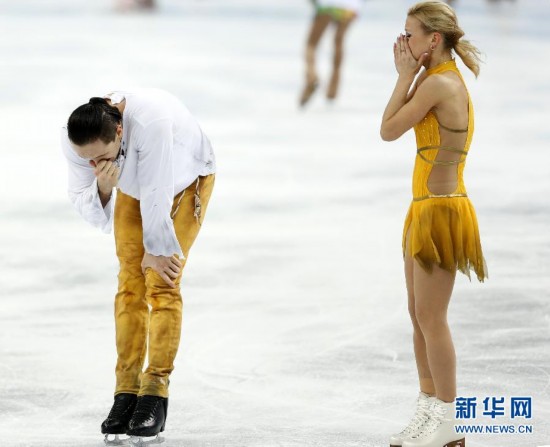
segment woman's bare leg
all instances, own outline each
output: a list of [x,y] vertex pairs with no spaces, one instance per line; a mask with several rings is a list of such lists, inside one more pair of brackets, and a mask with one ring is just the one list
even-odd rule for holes
[[300,99],[300,104],[303,105],[308,101],[315,90],[318,82],[318,77],[316,71],[315,56],[317,47],[324,33],[331,21],[331,16],[324,14],[317,14],[314,19],[307,40],[305,57],[306,63],[306,83]]
[[[414,310],[417,322],[425,342],[425,351],[428,361],[429,370],[433,379],[437,398],[446,402],[452,402],[456,396],[456,358],[451,333],[447,321],[447,311],[455,282],[456,272],[449,272],[434,265],[431,273],[427,272],[419,265],[417,261],[413,261],[413,285],[415,305]],[[422,348],[416,358],[422,357]]]
[[[434,382],[430,371],[426,348],[426,343],[418,322],[416,317],[415,306],[414,283],[414,278],[413,274],[414,262],[413,258],[407,255],[404,262],[406,283],[408,298],[408,308],[413,327],[413,343],[416,362],[419,379],[420,389],[423,392],[431,396],[435,395],[436,392]],[[407,234],[406,243],[407,245],[406,254],[408,251],[410,229]]]
[[337,96],[340,79],[341,66],[344,54],[344,39],[351,23],[354,19],[354,17],[338,23],[334,40],[334,48],[332,74],[327,92],[327,98],[333,99]]

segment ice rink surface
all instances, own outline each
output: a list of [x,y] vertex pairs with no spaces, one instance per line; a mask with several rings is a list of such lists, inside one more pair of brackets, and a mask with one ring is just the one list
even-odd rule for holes
[[[349,34],[341,94],[336,104],[327,105],[321,89],[305,112],[296,108],[303,70],[301,55],[312,9],[306,0],[165,0],[154,14],[119,14],[108,0],[0,0],[0,114],[2,125],[0,176],[0,430],[2,447],[102,446],[99,426],[112,404],[115,359],[113,309],[117,269],[113,238],[85,224],[71,207],[66,194],[66,167],[59,148],[59,128],[76,106],[108,91],[143,86],[163,87],[179,96],[197,117],[216,148],[219,172],[207,219],[183,276],[184,318],[182,342],[172,378],[166,447],[387,446],[388,434],[400,430],[411,414],[417,384],[401,257],[401,230],[408,205],[415,146],[412,131],[396,143],[383,143],[378,136],[379,123],[396,78],[391,43],[403,28],[408,1],[369,0]],[[481,0],[458,0],[455,4],[465,33],[486,55],[478,81],[463,68],[476,110],[476,131],[464,178],[476,209],[491,279],[482,285],[459,274],[449,313],[457,352],[459,396],[478,398],[478,424],[533,425],[532,435],[469,435],[469,447],[533,447],[550,444],[550,44],[550,0],[523,0],[488,3]],[[532,419],[481,416],[484,397],[525,397],[533,398]],[[328,36],[320,51],[319,68],[326,85],[330,52]]]

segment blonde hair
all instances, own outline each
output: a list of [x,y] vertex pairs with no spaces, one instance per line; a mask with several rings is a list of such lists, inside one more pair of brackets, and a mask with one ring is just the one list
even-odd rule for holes
[[408,16],[412,16],[419,20],[423,28],[427,33],[436,32],[441,33],[446,48],[454,50],[464,63],[477,77],[480,71],[481,53],[474,45],[467,40],[461,38],[466,34],[459,26],[457,17],[455,11],[447,4],[441,1],[425,1],[416,4],[409,9]]

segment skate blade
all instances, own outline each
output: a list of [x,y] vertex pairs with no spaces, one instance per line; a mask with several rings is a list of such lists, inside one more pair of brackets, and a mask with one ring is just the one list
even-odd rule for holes
[[154,436],[156,437],[147,437],[131,436],[130,439],[130,446],[139,447],[143,447],[153,445],[157,445],[161,444],[165,442],[165,439],[159,435]]
[[[130,438],[125,435],[121,435],[126,437],[120,438],[118,434],[112,435],[106,434],[105,437],[104,442],[106,446],[128,446],[130,441]],[[115,437],[111,439],[108,437],[113,437],[114,436]]]

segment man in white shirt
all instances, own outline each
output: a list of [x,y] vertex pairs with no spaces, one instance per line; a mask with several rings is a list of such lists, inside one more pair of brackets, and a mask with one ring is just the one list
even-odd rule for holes
[[[144,89],[133,92],[114,92],[103,98],[94,98],[74,111],[62,131],[62,148],[69,167],[69,196],[72,203],[85,220],[107,232],[114,226],[116,249],[120,264],[118,293],[115,298],[115,317],[117,354],[115,402],[101,428],[106,437],[125,433],[132,436],[155,436],[164,429],[167,412],[169,378],[180,340],[182,303],[179,284],[188,253],[200,229],[214,184],[215,159],[211,145],[194,118],[178,99],[163,90]],[[142,371],[146,352],[149,362],[147,369]]]

